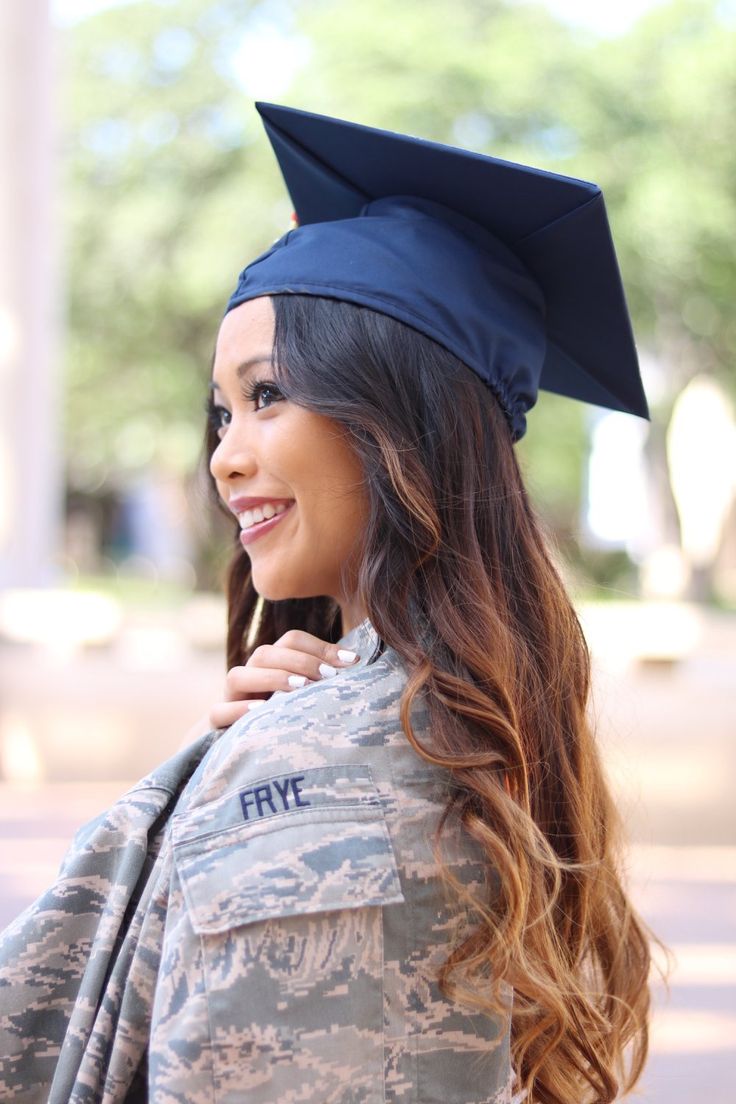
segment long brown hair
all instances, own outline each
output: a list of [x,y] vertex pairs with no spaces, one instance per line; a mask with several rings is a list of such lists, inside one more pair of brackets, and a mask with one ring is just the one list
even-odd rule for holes
[[[453,884],[466,923],[440,972],[444,992],[491,1014],[507,1011],[501,982],[513,985],[512,1055],[520,1086],[529,1089],[528,1104],[604,1104],[635,1084],[647,1054],[650,952],[646,929],[631,907],[619,874],[620,826],[586,714],[591,662],[583,634],[526,494],[500,400],[452,354],[400,322],[347,302],[285,294],[274,297],[276,378],[286,398],[342,423],[363,466],[370,505],[357,593],[380,638],[402,658],[408,677],[401,704],[401,724],[417,754],[450,772],[454,783],[450,812],[484,851],[489,874],[485,898]],[[296,627],[334,641],[341,631],[334,601],[324,597],[263,603],[259,621],[247,557],[237,542],[228,580],[228,666],[243,663],[253,649]],[[422,743],[412,727],[412,705],[421,697],[429,709],[429,738]]]

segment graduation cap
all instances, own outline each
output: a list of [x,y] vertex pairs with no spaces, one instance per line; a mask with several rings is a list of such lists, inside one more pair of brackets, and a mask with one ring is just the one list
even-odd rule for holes
[[627,307],[601,190],[595,184],[429,141],[282,106],[256,103],[295,207],[298,224],[243,270],[227,310],[257,296],[287,293],[327,296],[363,305],[400,320],[443,345],[483,379],[501,402],[515,440],[522,436],[539,388],[646,418],[648,414]]

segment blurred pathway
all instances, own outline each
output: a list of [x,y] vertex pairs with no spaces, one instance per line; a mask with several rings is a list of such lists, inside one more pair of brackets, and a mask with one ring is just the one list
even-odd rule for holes
[[651,1057],[637,1095],[653,1104],[736,1104],[736,847],[634,847],[632,855],[632,889],[635,902],[645,919],[675,955],[669,997],[660,983],[655,988]]

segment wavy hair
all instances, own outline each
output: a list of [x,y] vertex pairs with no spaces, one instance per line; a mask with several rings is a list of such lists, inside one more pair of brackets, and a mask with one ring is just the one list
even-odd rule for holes
[[[488,866],[487,888],[473,894],[443,870],[465,922],[439,973],[443,992],[490,1014],[507,1013],[502,982],[513,986],[512,1061],[528,1104],[608,1104],[637,1081],[647,1056],[650,958],[649,933],[633,909],[621,881],[621,828],[587,716],[591,660],[582,631],[525,491],[506,419],[494,394],[456,357],[406,325],[360,306],[318,297],[276,295],[275,376],[286,398],[342,424],[363,466],[369,504],[357,593],[382,641],[396,650],[409,674],[399,710],[405,735],[420,756],[450,773],[454,786],[437,838],[451,813],[481,847]],[[238,536],[228,578],[228,666],[244,663],[254,649],[297,627],[334,642],[339,635],[339,610],[329,597],[259,602]],[[429,740],[423,743],[412,726],[412,705],[420,699],[429,708]],[[210,430],[209,454],[218,441]]]

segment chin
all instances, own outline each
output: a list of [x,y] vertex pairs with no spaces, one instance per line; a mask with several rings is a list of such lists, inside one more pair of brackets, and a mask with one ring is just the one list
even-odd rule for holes
[[262,584],[252,578],[254,588],[259,596],[265,600],[274,602],[296,597],[294,593],[283,587],[275,585]]
[[311,596],[311,592],[295,585],[284,584],[283,580],[275,578],[264,577],[257,572],[253,571],[251,577],[252,584],[259,596],[268,601],[278,601]]
[[279,580],[258,578],[254,573],[251,577],[253,587],[259,596],[265,600],[275,602],[290,599],[307,599],[327,596],[327,591],[315,585],[310,585],[305,582],[300,583],[295,582],[290,585],[284,585],[283,581]]

